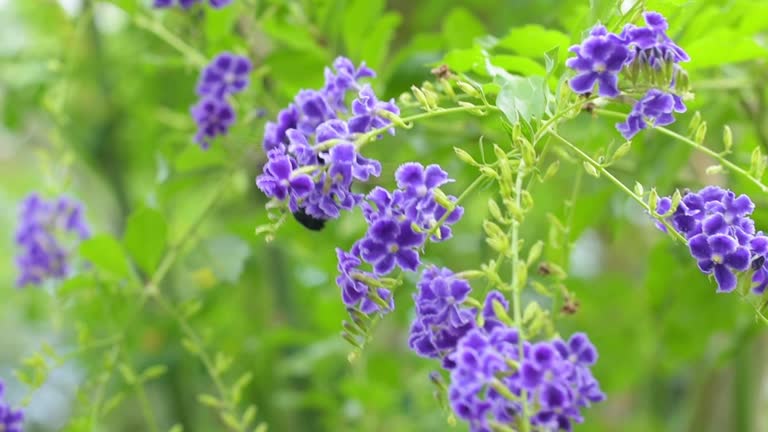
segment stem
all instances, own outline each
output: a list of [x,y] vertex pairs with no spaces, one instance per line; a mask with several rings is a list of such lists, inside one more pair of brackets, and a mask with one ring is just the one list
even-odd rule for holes
[[217,205],[228,185],[231,175],[231,173],[223,177],[216,190],[213,197],[207,204],[196,219],[192,223],[179,237],[179,240],[168,248],[155,272],[144,287],[145,295],[159,292],[159,285],[172,266],[185,244],[189,241],[212,209]]
[[151,432],[158,432],[159,430],[154,413],[152,410],[150,403],[143,386],[143,383],[139,382],[135,384],[135,390],[138,398],[143,416]]
[[[741,175],[759,188],[763,192],[768,192],[768,186],[764,185],[761,181],[753,176],[748,172],[730,161],[720,154],[698,143],[691,139],[664,127],[655,127],[655,129],[664,134],[676,139],[709,156],[715,159],[730,170]],[[614,111],[601,109],[595,109],[594,112],[603,115],[620,119],[625,119],[628,117],[626,114]]]
[[594,160],[575,145],[558,134],[554,132],[550,132],[551,136],[555,138],[567,146],[583,160],[591,165],[602,175],[608,179],[620,189],[639,204],[655,219],[662,223],[673,236],[684,244],[687,244],[687,240],[663,218],[657,215],[655,211],[639,196],[632,191],[600,164]]
[[[461,106],[434,110],[401,118],[402,122],[406,124],[419,120],[455,113],[483,110],[496,111],[500,111],[497,107],[490,105],[481,105],[477,106],[467,107]],[[355,144],[356,148],[361,148],[365,145],[373,140],[373,138],[386,132],[397,125],[392,123],[384,127],[373,130],[361,135],[356,139]]]
[[583,170],[578,170],[575,178],[573,187],[569,201],[567,203],[565,234],[566,236],[564,248],[563,263],[561,264],[566,264],[570,254],[572,243],[571,235],[572,231],[573,222],[575,215],[575,203],[580,191],[581,183],[583,175]]
[[[473,192],[483,181],[485,177],[483,174],[474,179],[472,183],[459,195],[454,203],[456,207]],[[430,238],[442,225],[445,222],[452,212],[448,208],[446,212],[427,233],[427,238]]]
[[542,137],[547,132],[550,127],[555,125],[560,119],[569,113],[574,109],[592,101],[597,99],[599,97],[597,95],[593,95],[588,98],[578,101],[570,105],[559,111],[546,121],[542,123],[539,129],[534,135],[534,140],[533,144],[535,145]]
[[207,63],[206,57],[168,30],[160,23],[143,16],[136,16],[135,21],[137,26],[150,32],[164,41],[178,51],[189,61],[199,67],[205,67]]
[[[521,362],[524,356],[523,341],[525,337],[522,326],[521,297],[522,286],[518,286],[518,277],[517,273],[518,269],[519,253],[519,229],[520,221],[513,217],[511,228],[512,254],[512,279],[511,283],[513,296],[513,318],[519,333],[518,342],[518,355]],[[520,160],[515,185],[515,204],[517,208],[521,208],[522,183],[525,172],[525,164],[523,160]],[[523,432],[530,431],[527,390],[523,389],[521,394],[522,414],[522,422]]]

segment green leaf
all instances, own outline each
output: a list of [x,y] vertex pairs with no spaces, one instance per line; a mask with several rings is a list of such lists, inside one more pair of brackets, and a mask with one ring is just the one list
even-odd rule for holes
[[282,17],[276,16],[267,16],[261,23],[262,30],[273,39],[282,43],[296,50],[308,52],[324,52],[324,50],[316,41],[310,31],[309,27],[301,25],[294,25],[285,21]]
[[225,235],[207,240],[204,244],[205,250],[205,260],[207,264],[212,270],[218,279],[233,283],[237,281],[243,269],[245,261],[251,254],[251,250],[249,245],[245,241],[238,237],[230,235]]
[[545,100],[544,79],[539,76],[526,78],[515,76],[511,76],[503,83],[501,91],[498,96],[496,102],[497,107],[501,110],[512,124],[516,124],[521,120],[528,122],[534,117],[541,118],[546,106]]
[[111,3],[123,10],[127,13],[133,15],[138,9],[138,3],[134,0],[109,0],[108,3]]
[[364,41],[363,46],[363,50],[364,56],[359,59],[366,61],[367,65],[375,70],[380,68],[384,61],[395,32],[401,21],[401,16],[396,13],[390,12],[385,14],[376,21]]
[[128,275],[129,268],[126,254],[121,244],[113,237],[106,234],[101,234],[93,237],[81,243],[79,249],[80,255],[92,264],[97,270],[112,274],[113,276],[120,277]]
[[753,37],[740,34],[730,29],[720,28],[710,32],[684,47],[692,60],[684,66],[686,70],[691,70],[717,66],[751,60],[768,58],[768,49],[760,45]]
[[197,145],[191,143],[174,158],[174,168],[180,172],[185,172],[215,166],[220,166],[225,165],[227,161],[225,152],[221,146],[214,145],[206,151],[201,150]]
[[490,58],[491,63],[495,66],[501,67],[507,71],[519,74],[525,76],[540,75],[544,75],[546,72],[545,68],[539,63],[527,57],[511,55],[495,55]]
[[479,48],[473,48],[469,49],[462,49],[449,51],[445,56],[441,62],[445,64],[452,70],[458,73],[462,73],[481,68],[484,64],[485,58],[482,52]]
[[443,21],[442,32],[448,48],[466,48],[471,47],[475,38],[485,35],[487,32],[482,22],[464,8],[460,7],[455,7]]
[[566,35],[558,31],[547,29],[539,25],[532,24],[514,28],[503,38],[499,42],[499,46],[512,50],[521,55],[530,57],[539,58],[544,57],[545,53],[558,46],[563,51],[567,49],[570,43],[570,38]]
[[162,255],[167,243],[167,226],[163,215],[155,209],[145,207],[137,210],[128,217],[124,239],[124,243],[129,253],[140,268],[147,273],[151,273],[155,268]]
[[343,21],[343,38],[350,57],[357,59],[362,59],[365,55],[364,50],[365,42],[373,25],[379,16],[383,14],[385,6],[384,0],[352,0],[345,9]]
[[218,9],[210,9],[210,12],[206,14],[205,25],[205,32],[209,41],[218,41],[223,42],[232,39],[235,25],[237,20],[240,15],[240,7],[235,4],[230,7]]

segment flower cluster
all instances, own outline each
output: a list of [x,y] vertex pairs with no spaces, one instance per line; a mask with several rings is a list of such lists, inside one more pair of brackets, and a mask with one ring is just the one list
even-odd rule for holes
[[583,421],[579,410],[605,398],[590,368],[597,360],[597,351],[586,336],[580,333],[575,334],[566,342],[558,338],[544,342],[532,343],[521,340],[518,330],[509,326],[495,314],[499,306],[506,311],[509,305],[500,292],[492,291],[487,295],[481,310],[466,304],[471,288],[469,283],[447,268],[428,267],[423,273],[415,297],[416,317],[410,329],[409,345],[419,356],[442,359],[443,367],[450,371],[451,379],[448,395],[452,408],[458,416],[468,422],[472,432],[490,431],[492,422],[503,424],[513,424],[521,413],[523,402],[532,408],[529,420],[536,430],[571,430],[573,422]]
[[619,76],[623,71],[632,83],[637,83],[638,78],[646,78],[646,85],[651,87],[639,101],[635,103],[626,121],[617,124],[617,128],[626,139],[630,139],[647,126],[661,126],[670,124],[674,121],[673,112],[685,112],[686,108],[681,97],[673,92],[684,73],[677,63],[690,60],[685,51],[673,42],[667,34],[668,26],[666,19],[660,14],[655,12],[645,12],[644,17],[646,26],[641,27],[628,23],[619,34],[610,33],[602,24],[595,26],[583,43],[569,48],[576,56],[567,60],[566,65],[576,71],[577,75],[570,80],[570,87],[577,93],[584,94],[592,92],[593,88],[598,84],[598,95],[606,97],[615,97],[620,95]]
[[[168,8],[178,6],[184,9],[188,9],[197,4],[203,2],[203,0],[153,0],[153,7],[158,8]],[[207,3],[212,7],[216,9],[221,8],[230,4],[233,0],[207,0]]]
[[469,331],[476,327],[476,310],[462,306],[472,288],[467,281],[456,276],[451,270],[446,268],[428,267],[424,272],[418,284],[418,291],[414,296],[417,317],[410,328],[409,345],[418,355],[429,358],[441,358],[446,368],[452,368],[452,361],[449,356],[455,349],[459,340]]
[[671,198],[667,197],[660,199],[657,205],[657,213],[667,216],[672,227],[687,239],[691,254],[697,260],[699,268],[706,274],[714,274],[718,287],[718,292],[731,292],[737,287],[737,274],[747,270],[754,264],[756,272],[753,276],[754,291],[761,294],[768,284],[768,270],[765,266],[765,258],[768,253],[768,237],[755,231],[755,224],[750,216],[754,209],[754,205],[747,195],[737,196],[731,191],[715,186],[708,186],[698,192],[685,194],[673,212]]
[[[333,62],[333,69],[325,68],[325,85],[320,90],[302,90],[296,96],[293,102],[279,113],[275,122],[268,122],[265,128],[263,146],[269,160],[265,165],[263,174],[257,178],[256,184],[268,197],[287,202],[290,212],[320,221],[337,218],[342,210],[349,210],[362,203],[364,196],[351,190],[354,181],[364,182],[381,174],[381,163],[361,156],[356,139],[359,135],[386,128],[392,123],[382,113],[400,114],[393,100],[387,102],[379,101],[369,84],[360,83],[361,79],[374,77],[375,73],[363,64],[357,67],[348,59],[340,57]],[[348,104],[347,94],[354,94],[355,98]],[[283,170],[284,165],[291,168],[287,171]]]
[[210,64],[203,69],[196,90],[200,98],[197,104],[191,108],[191,114],[197,125],[198,129],[194,140],[204,149],[208,149],[211,140],[220,135],[226,135],[236,118],[235,110],[227,99],[228,96],[243,91],[247,86],[249,81],[248,77],[252,69],[252,64],[248,58],[227,52],[223,52],[216,56]]
[[20,287],[32,284],[38,284],[49,278],[58,279],[66,277],[69,271],[68,259],[70,254],[64,243],[66,234],[73,234],[77,239],[81,240],[89,237],[90,233],[83,214],[82,206],[78,203],[65,197],[49,201],[45,200],[36,194],[31,194],[21,202],[19,210],[19,221],[15,237],[19,250],[16,261],[20,274],[16,283]]
[[[340,276],[336,280],[341,289],[344,303],[365,313],[376,310],[366,306],[362,302],[374,292],[369,287],[380,283],[380,279],[390,273],[397,267],[405,271],[416,271],[421,263],[419,251],[428,239],[437,242],[446,240],[452,236],[451,226],[463,216],[463,208],[455,204],[456,197],[446,196],[448,209],[437,202],[435,191],[438,187],[450,181],[446,172],[437,165],[424,166],[418,163],[407,163],[398,168],[395,174],[399,188],[391,192],[381,187],[374,188],[361,203],[362,210],[369,227],[365,236],[356,242],[349,253],[338,250]],[[391,299],[391,293],[386,289],[380,287],[377,294],[384,299]],[[372,272],[359,270],[363,263],[370,264]]]
[[5,386],[2,380],[0,380],[0,431],[7,432],[23,432],[23,427],[24,415],[22,411],[14,409],[4,401]]
[[[490,421],[509,425],[522,412],[522,403],[526,403],[533,408],[530,421],[535,430],[560,431],[571,431],[573,422],[582,423],[581,409],[606,399],[590,369],[597,362],[597,351],[584,333],[576,333],[566,342],[558,338],[548,341],[535,343],[523,342],[515,329],[507,327],[496,327],[490,331],[473,330],[460,340],[454,356],[456,365],[451,372],[451,382],[449,393],[451,405],[458,416],[469,422],[472,431],[490,431]],[[523,391],[528,398],[523,399]]]

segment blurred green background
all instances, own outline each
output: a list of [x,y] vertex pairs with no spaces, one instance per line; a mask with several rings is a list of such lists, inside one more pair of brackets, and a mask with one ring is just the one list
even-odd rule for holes
[[[127,329],[119,360],[137,370],[163,363],[169,372],[145,385],[150,404],[164,431],[178,422],[188,431],[223,430],[209,409],[199,406],[197,394],[211,392],[212,384],[199,362],[182,348],[178,325],[152,303],[144,306],[117,281],[100,279],[71,284],[65,294],[51,287],[16,289],[13,239],[18,201],[33,190],[49,196],[65,193],[83,200],[95,231],[122,236],[129,214],[145,206],[158,209],[167,220],[172,240],[192,224],[223,177],[228,190],[185,247],[160,288],[176,301],[200,300],[203,307],[190,323],[204,335],[208,349],[234,357],[228,381],[249,370],[255,377],[245,390],[244,402],[258,405],[258,419],[268,422],[271,431],[465,431],[463,424],[450,429],[427,374],[439,366],[408,351],[407,332],[412,315],[413,275],[396,294],[397,310],[376,327],[373,340],[353,363],[346,361],[351,348],[339,335],[345,312],[335,282],[335,247],[348,248],[366,230],[360,212],[345,215],[318,234],[288,220],[269,245],[252,230],[266,221],[265,199],[252,183],[264,160],[261,144],[263,125],[302,88],[319,88],[323,69],[338,54],[365,61],[380,73],[373,84],[379,94],[393,97],[431,77],[430,70],[449,52],[462,59],[486,35],[507,39],[511,67],[536,70],[545,64],[532,23],[559,32],[561,63],[567,48],[598,20],[609,20],[619,6],[609,1],[369,0],[235,1],[229,8],[153,11],[146,2],[130,0],[0,0],[0,263],[0,376],[8,383],[11,400],[31,397],[27,414],[29,431],[80,430],[125,431],[147,430],[137,394],[116,371],[99,387],[108,347],[77,351],[85,333],[100,339]],[[522,228],[528,245],[549,235],[549,213],[563,220],[573,202],[572,251],[547,248],[546,258],[569,269],[568,287],[581,305],[574,315],[555,314],[561,334],[585,330],[601,352],[594,371],[609,399],[588,410],[579,431],[768,431],[768,336],[738,295],[715,295],[715,285],[697,270],[687,251],[657,231],[641,209],[606,182],[583,175],[579,164],[564,164],[556,178],[532,188],[536,206]],[[728,123],[735,133],[733,161],[748,166],[753,147],[768,152],[768,1],[690,1],[647,1],[645,7],[668,15],[671,35],[693,58],[687,66],[696,98],[672,128],[685,133],[694,111],[700,110],[711,131],[706,144],[720,152],[722,127]],[[735,176],[705,174],[712,161],[661,134],[647,131],[636,138],[630,155],[612,168],[621,181],[656,187],[661,195],[715,183],[752,196],[758,229],[768,230],[767,197]],[[503,141],[499,120],[454,116],[425,122],[367,147],[385,166],[379,182],[387,187],[399,162],[440,163],[458,180],[446,190],[458,195],[477,173],[454,159],[452,146],[461,146],[478,155],[478,138]],[[190,61],[196,51],[209,59],[223,49],[249,55],[261,75],[238,100],[239,122],[229,137],[203,153],[191,140],[195,126],[188,115],[200,66]],[[493,258],[480,229],[491,189],[470,196],[455,240],[429,248],[428,261],[462,271]],[[583,114],[563,127],[562,134],[589,152],[622,142],[611,121]],[[67,359],[52,367],[41,388],[31,391],[12,376],[23,360],[41,349],[45,343]],[[93,427],[87,421],[95,405],[118,395],[115,407]]]

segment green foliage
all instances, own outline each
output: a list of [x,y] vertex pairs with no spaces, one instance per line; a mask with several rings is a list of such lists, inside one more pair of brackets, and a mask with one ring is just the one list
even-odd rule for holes
[[[413,355],[406,346],[415,278],[397,280],[395,313],[365,328],[350,323],[336,285],[335,246],[347,249],[367,228],[357,212],[331,222],[322,232],[308,232],[287,215],[271,243],[252,233],[255,226],[273,223],[253,182],[265,159],[260,143],[264,126],[300,89],[321,87],[324,68],[339,54],[377,69],[376,91],[391,98],[417,88],[399,101],[404,116],[424,115],[411,129],[367,144],[366,152],[384,164],[380,185],[391,188],[393,171],[405,160],[441,164],[457,181],[444,188],[457,196],[471,185],[455,241],[429,246],[428,262],[470,272],[478,298],[490,288],[522,293],[521,321],[532,336],[586,331],[601,351],[595,371],[610,399],[590,410],[576,431],[766,431],[758,383],[765,380],[762,327],[755,323],[753,307],[734,296],[715,295],[714,284],[695,268],[686,249],[656,230],[645,210],[653,196],[714,183],[754,197],[758,230],[768,231],[763,182],[768,150],[766,74],[768,7],[763,1],[626,1],[622,10],[614,0],[529,2],[358,0],[284,1],[235,0],[228,8],[152,11],[145,2],[85,0],[80,11],[66,12],[56,3],[0,2],[0,238],[0,261],[11,264],[16,202],[33,189],[48,195],[66,193],[83,199],[96,235],[71,252],[84,260],[70,279],[41,288],[13,289],[14,266],[0,265],[0,319],[6,331],[0,341],[0,370],[13,400],[52,404],[29,416],[30,431],[158,430],[175,432],[223,430],[274,431],[445,431],[449,412],[429,376],[436,364]],[[644,132],[629,145],[617,134],[609,117],[564,109],[580,102],[561,79],[569,49],[597,21],[617,29],[643,6],[666,13],[675,38],[693,58],[686,66],[696,96],[670,129]],[[249,55],[256,65],[250,88],[237,99],[238,127],[204,153],[190,141],[194,126],[188,114],[200,65],[223,49]],[[555,131],[583,151],[586,161],[557,140],[537,132],[556,112],[564,121]],[[523,193],[513,194],[521,159],[529,169]],[[633,190],[639,204],[606,179],[606,171]],[[452,73],[441,82],[429,69],[446,64]],[[344,330],[362,349],[355,349],[338,334]],[[510,228],[520,220],[516,242]],[[612,104],[595,109],[623,110]]]
[[124,243],[127,250],[131,255],[133,259],[143,271],[148,273],[153,271],[158,263],[166,246],[167,238],[167,230],[166,223],[163,216],[159,211],[145,207],[137,210],[128,217],[126,224],[126,230],[124,238]]

